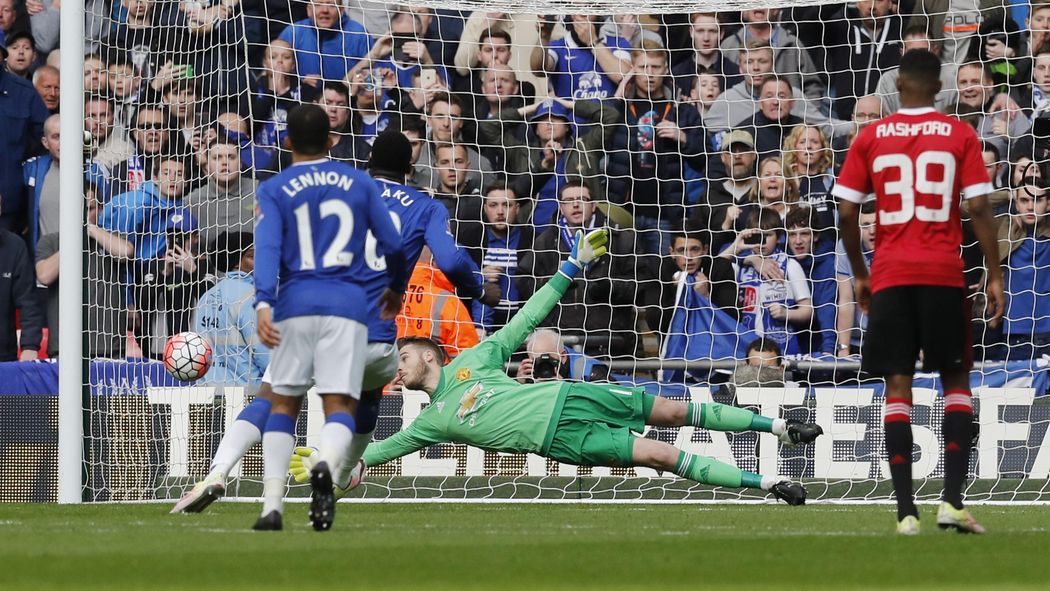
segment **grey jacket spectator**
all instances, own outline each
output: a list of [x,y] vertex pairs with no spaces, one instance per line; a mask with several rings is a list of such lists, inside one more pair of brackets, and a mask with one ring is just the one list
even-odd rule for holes
[[[22,360],[35,359],[41,343],[44,323],[43,313],[40,308],[33,265],[25,241],[17,235],[5,229],[0,229],[0,361],[15,361],[18,357],[19,343],[22,349]],[[15,313],[16,309],[20,311],[21,335],[20,343],[16,332]]]
[[54,7],[53,0],[26,0],[25,6],[30,16],[30,26],[37,51],[42,54],[49,53],[58,46],[60,13],[58,8]]
[[[1003,0],[977,0],[978,13],[957,9],[957,3],[952,0],[916,0],[912,9],[906,13],[902,11],[902,16],[906,17],[905,28],[922,26],[930,33],[933,40],[942,42],[943,57],[947,62],[959,64],[966,60],[969,42],[977,35],[977,27],[983,19],[1002,18],[1005,14]],[[957,26],[965,32],[960,35],[948,32],[946,17],[950,13],[952,17],[952,25]]]
[[[827,88],[807,49],[803,47],[796,36],[787,29],[775,23],[764,23],[753,21],[746,24],[732,35],[725,38],[721,44],[722,53],[729,61],[738,62],[740,54],[753,34],[753,29],[768,25],[772,30],[769,36],[770,43],[774,49],[774,72],[781,77],[786,77],[794,88],[801,88],[808,99],[822,99],[827,93]],[[751,14],[765,12],[772,18],[775,10],[752,10],[742,12]]]
[[[884,113],[889,114],[895,113],[900,107],[900,97],[896,85],[899,78],[899,68],[895,67],[883,74],[880,79],[875,94],[881,97]],[[958,101],[958,91],[956,85],[956,68],[953,64],[942,63],[940,74],[942,89],[936,96],[935,107],[939,112],[946,112],[951,105]]]
[[[255,207],[254,196],[258,182],[250,177],[240,176],[229,184],[219,185],[214,179],[209,177],[209,182],[188,194],[182,203],[197,217],[201,234],[201,242],[204,246],[206,254],[210,253],[214,242],[223,232],[253,232]],[[217,243],[216,248],[223,249],[223,245]]]

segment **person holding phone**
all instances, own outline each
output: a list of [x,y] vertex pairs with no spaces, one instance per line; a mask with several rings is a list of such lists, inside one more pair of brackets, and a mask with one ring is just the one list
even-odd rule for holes
[[[740,232],[735,241],[719,255],[732,261],[739,288],[738,304],[741,312],[740,322],[759,336],[776,342],[787,356],[802,353],[797,332],[808,325],[813,315],[811,292],[805,273],[799,263],[784,251],[780,246],[784,233],[784,223],[777,212],[768,207],[752,212],[746,229]],[[756,255],[761,262],[771,261],[779,273],[772,273],[748,257],[743,260],[738,259],[744,255]]]
[[[422,68],[424,73],[430,68],[448,85],[448,74],[444,67],[435,62],[424,40],[426,31],[423,21],[417,13],[405,11],[393,12],[390,21],[390,31],[377,39],[365,59],[359,62],[351,71],[348,80],[364,68],[369,67],[375,72],[386,68],[396,73],[396,81],[399,88],[406,91],[413,88],[413,79]],[[425,74],[429,79],[433,74]]]

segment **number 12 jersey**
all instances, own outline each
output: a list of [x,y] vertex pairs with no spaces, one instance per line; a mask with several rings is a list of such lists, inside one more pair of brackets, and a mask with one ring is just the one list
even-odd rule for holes
[[987,194],[993,190],[983,163],[980,142],[971,126],[928,108],[901,110],[870,125],[861,131],[851,147],[832,193],[841,199],[860,204],[873,194],[876,200],[876,248],[871,270],[872,291],[903,285],[930,285],[964,287],[961,253],[962,233],[959,196],[967,199]]

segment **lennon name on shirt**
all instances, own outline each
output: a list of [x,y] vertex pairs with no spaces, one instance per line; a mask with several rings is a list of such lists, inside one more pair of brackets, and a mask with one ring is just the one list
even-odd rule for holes
[[344,174],[329,170],[330,171],[314,171],[300,174],[290,179],[281,186],[282,191],[289,197],[293,197],[299,192],[309,187],[324,186],[335,186],[341,189],[348,191],[353,183],[353,179]]

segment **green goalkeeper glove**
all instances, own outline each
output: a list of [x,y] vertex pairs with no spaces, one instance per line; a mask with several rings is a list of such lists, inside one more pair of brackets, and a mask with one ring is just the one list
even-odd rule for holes
[[[311,447],[296,447],[293,452],[289,469],[289,473],[297,483],[307,483],[310,479],[310,472],[318,460],[318,450]],[[368,467],[363,460],[359,460],[351,472],[349,482],[345,488],[338,483],[333,486],[336,499],[343,497],[362,483]]]
[[582,230],[577,230],[575,237],[575,242],[568,261],[581,270],[587,265],[607,253],[608,230],[603,228],[589,232],[585,236]]

